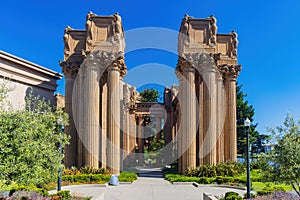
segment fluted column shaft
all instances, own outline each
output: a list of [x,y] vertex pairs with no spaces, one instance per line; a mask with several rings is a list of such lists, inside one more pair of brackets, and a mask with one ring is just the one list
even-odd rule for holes
[[107,136],[108,140],[107,149],[107,166],[112,174],[120,174],[120,91],[120,69],[116,66],[113,65],[108,68],[107,81],[108,92],[107,99]]
[[203,70],[203,76],[204,82],[206,86],[204,90],[204,105],[205,113],[204,111],[205,130],[206,132],[204,140],[204,162],[210,165],[212,165],[216,164],[216,110],[216,78],[215,69],[213,69],[211,65],[209,70],[207,66],[204,72]]
[[156,138],[158,142],[161,138],[161,132],[160,134],[161,128],[161,124],[162,126],[161,120],[161,116],[157,116],[155,117],[156,125]]
[[78,111],[76,114],[76,126],[78,134],[77,141],[77,167],[82,167],[83,165],[83,124],[83,120],[81,119],[83,114],[83,99],[82,92],[84,76],[83,74],[83,70],[79,70],[78,75],[77,73],[76,84],[77,93],[76,98],[76,104],[72,106],[76,106],[78,110]]
[[71,166],[75,166],[76,164],[76,160],[77,132],[75,127],[74,118],[73,120],[72,101],[73,90],[75,79],[75,75],[73,70],[64,70],[65,76],[65,112],[68,113],[69,117],[69,125],[66,126],[65,129],[66,134],[70,135],[71,139],[70,140],[70,144],[66,146],[65,151],[64,149],[65,153],[64,164],[69,167]]
[[100,102],[100,92],[98,76],[99,71],[95,68],[91,66],[83,66],[86,68],[85,73],[85,82],[84,93],[85,101],[84,110],[85,130],[84,128],[85,139],[84,143],[86,147],[86,151],[84,157],[84,165],[90,166],[95,168],[99,168],[99,138],[100,126],[99,121],[100,111],[99,106]]
[[100,85],[101,91],[101,114],[101,129],[100,144],[100,148],[99,150],[101,167],[104,168],[106,168],[107,162],[107,157],[106,153],[107,145],[107,106],[107,89],[106,76],[102,76],[101,79],[101,87]]
[[143,121],[144,123],[143,117],[142,115],[138,115],[137,118],[137,135],[138,151],[138,163],[141,165],[145,164],[144,163],[144,132]]
[[227,102],[226,111],[226,115],[225,138],[226,142],[225,147],[225,160],[236,161],[237,155],[237,139],[236,118],[236,78],[232,76],[226,76],[225,82],[226,98],[226,104]]
[[179,172],[183,173],[185,168],[184,167],[185,159],[186,161],[185,157],[183,145],[184,133],[184,124],[182,118],[183,111],[184,107],[184,99],[183,97],[185,92],[183,89],[183,77],[179,70],[175,72],[177,73],[176,74],[179,82],[179,90],[178,97],[180,109],[180,117],[178,123],[178,129],[177,140],[178,164],[178,168]]
[[223,79],[221,75],[222,74],[217,74],[217,130],[216,134],[217,138],[217,144],[216,148],[217,154],[217,163],[221,163],[224,162],[224,124],[225,120],[224,109],[224,86]]
[[203,157],[204,159],[203,151],[204,145],[203,147],[204,135],[205,135],[203,123],[204,123],[204,108],[203,99],[204,85],[203,80],[201,76],[199,76],[199,81],[198,104],[198,118],[199,122],[198,129],[198,142],[199,146],[198,153],[198,161],[199,165],[203,165]]
[[184,125],[183,134],[184,132],[185,136],[183,139],[183,146],[186,150],[184,154],[185,154],[186,160],[184,164],[183,162],[183,170],[193,167],[196,167],[196,107],[195,84],[195,69],[191,67],[185,67],[183,70],[183,77],[184,75],[183,86],[184,93],[183,100],[183,110],[182,121]]

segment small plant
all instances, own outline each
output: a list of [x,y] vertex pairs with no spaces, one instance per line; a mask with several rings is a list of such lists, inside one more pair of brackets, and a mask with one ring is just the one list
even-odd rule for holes
[[70,198],[71,196],[70,191],[68,190],[60,190],[62,191],[58,191],[57,194],[59,196],[61,196],[61,198]]
[[225,193],[225,195],[224,200],[242,200],[244,199],[237,194],[238,193],[232,192],[229,192]]
[[120,182],[134,182],[132,181],[137,180],[138,177],[136,173],[132,172],[121,172],[119,177],[118,177]]

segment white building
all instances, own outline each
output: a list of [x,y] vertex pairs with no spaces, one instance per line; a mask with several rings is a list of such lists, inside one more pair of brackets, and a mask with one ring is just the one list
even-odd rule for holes
[[56,81],[62,78],[62,75],[57,72],[53,71],[41,66],[20,58],[5,52],[0,51],[0,82],[3,82],[5,77],[9,79],[7,86],[12,89],[8,94],[7,101],[11,103],[14,108],[21,108],[25,106],[25,99],[29,94],[32,87],[33,91],[33,95],[38,95],[47,101],[49,100],[53,105],[56,101],[54,94],[55,90],[56,92],[57,85]]

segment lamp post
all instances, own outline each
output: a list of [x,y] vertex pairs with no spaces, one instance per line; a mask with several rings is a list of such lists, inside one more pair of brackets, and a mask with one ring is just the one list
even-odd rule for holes
[[[59,147],[60,158],[62,155],[62,135],[63,123],[63,119],[61,115],[57,121],[57,123],[59,127],[60,138]],[[62,160],[60,160],[60,164],[58,172],[57,188],[57,191],[61,191],[62,174],[62,170],[61,163],[62,165]]]
[[244,125],[246,129],[247,138],[246,136],[247,153],[247,198],[250,198],[250,190],[251,192],[250,183],[250,161],[249,144],[249,131],[251,122],[248,118],[244,121]]

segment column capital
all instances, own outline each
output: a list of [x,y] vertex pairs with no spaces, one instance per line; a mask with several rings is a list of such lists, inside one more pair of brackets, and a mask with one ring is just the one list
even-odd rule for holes
[[81,62],[77,62],[68,60],[66,61],[60,61],[59,64],[62,68],[62,70],[66,77],[76,78],[74,77],[76,77],[81,64]]
[[219,65],[218,68],[219,71],[222,75],[225,80],[228,79],[234,79],[234,80],[238,77],[240,70],[241,72],[242,66],[240,65],[229,65],[225,64],[223,65]]
[[179,56],[178,61],[177,67],[179,72],[188,71],[193,71],[195,68],[199,73],[210,72],[215,72],[216,68],[216,64],[215,63],[218,58],[218,55],[203,53],[184,53]]
[[121,51],[109,51],[97,50],[94,50],[90,51],[84,51],[83,54],[84,58],[85,56],[84,63],[85,67],[87,68],[99,70],[103,72],[107,70],[119,70],[122,74],[126,75],[127,70],[124,59],[124,53]]

